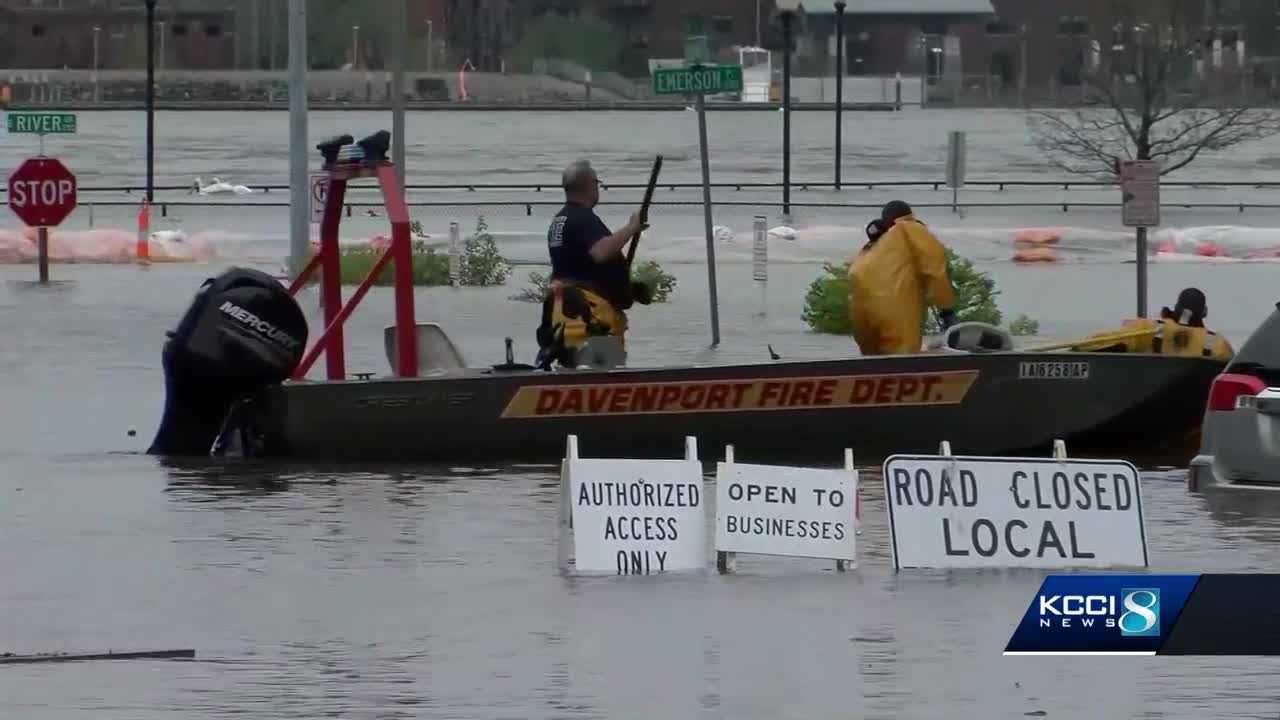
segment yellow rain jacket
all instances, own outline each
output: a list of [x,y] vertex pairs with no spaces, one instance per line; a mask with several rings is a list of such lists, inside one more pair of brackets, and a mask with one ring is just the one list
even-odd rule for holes
[[[1166,318],[1161,320],[1141,319],[1126,320],[1120,329],[1092,334],[1089,338],[1100,338],[1095,342],[1084,342],[1075,349],[1082,351],[1096,351],[1111,350],[1134,353],[1149,353],[1193,357],[1210,357],[1222,360],[1230,360],[1234,355],[1234,350],[1225,338],[1202,327],[1184,326],[1171,319]],[[1130,331],[1146,331],[1141,334],[1125,337],[1118,336]]]
[[909,354],[921,352],[923,339],[922,324],[927,308],[954,309],[956,295],[947,273],[945,248],[924,224],[910,215],[898,219],[885,234],[862,250],[849,266],[849,313],[854,337],[863,355]]

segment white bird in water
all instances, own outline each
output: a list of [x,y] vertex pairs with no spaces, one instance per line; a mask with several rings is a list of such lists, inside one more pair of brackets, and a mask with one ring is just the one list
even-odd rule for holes
[[171,242],[187,242],[187,236],[185,232],[181,230],[162,230],[150,234],[150,240],[164,243]]
[[211,184],[205,185],[200,177],[196,177],[193,192],[204,195],[234,193],[238,195],[249,194],[253,192],[251,189],[243,185],[236,185],[226,182],[215,176]]

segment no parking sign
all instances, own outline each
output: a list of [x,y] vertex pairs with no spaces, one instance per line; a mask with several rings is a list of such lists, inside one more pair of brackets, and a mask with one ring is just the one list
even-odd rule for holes
[[320,223],[322,220],[328,188],[328,174],[324,173],[310,174],[308,183],[309,191],[309,202],[311,219],[311,223]]

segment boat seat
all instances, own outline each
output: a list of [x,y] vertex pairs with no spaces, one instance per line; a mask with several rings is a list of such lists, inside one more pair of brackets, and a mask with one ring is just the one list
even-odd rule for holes
[[[416,333],[418,352],[418,374],[422,375],[434,371],[461,370],[468,367],[461,353],[443,329],[437,323],[419,323],[416,327]],[[393,373],[397,373],[397,346],[396,329],[393,325],[384,328],[384,345],[388,361]]]
[[608,336],[594,336],[587,339],[583,346],[576,351],[576,360],[579,367],[585,366],[594,369],[611,369],[625,365],[626,359],[626,352],[621,342],[616,337]]

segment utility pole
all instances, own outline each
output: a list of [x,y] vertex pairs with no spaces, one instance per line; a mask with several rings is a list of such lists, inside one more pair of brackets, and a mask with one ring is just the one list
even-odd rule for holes
[[308,169],[308,117],[307,72],[308,68],[306,0],[288,0],[289,63],[288,68],[289,85],[290,169],[290,273],[295,279],[309,261],[310,223]]
[[471,28],[472,32],[471,51],[471,57],[473,65],[480,71],[485,70],[480,52],[481,48],[480,37],[480,13],[479,0],[472,0],[471,7]]
[[155,78],[155,13],[157,0],[145,0],[146,14],[146,72],[147,82],[145,92],[146,135],[146,195],[149,203],[154,201],[154,112]]
[[391,102],[393,114],[393,137],[392,156],[402,193],[407,193],[404,189],[406,177],[405,91],[405,79],[408,25],[407,10],[408,0],[394,0],[393,9],[396,20],[392,29],[392,89]]

